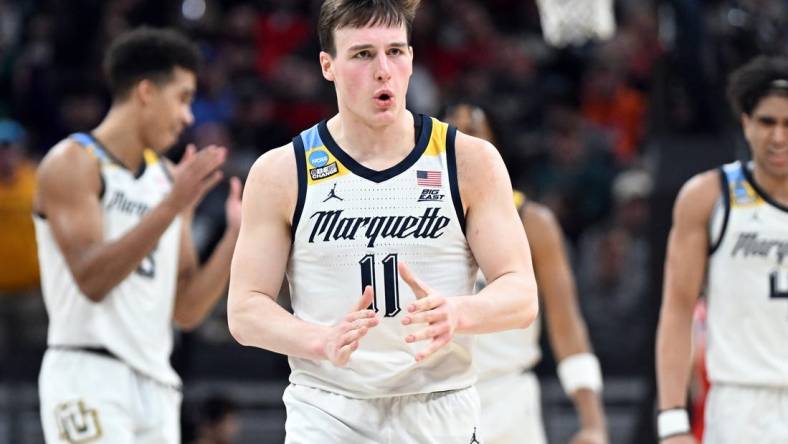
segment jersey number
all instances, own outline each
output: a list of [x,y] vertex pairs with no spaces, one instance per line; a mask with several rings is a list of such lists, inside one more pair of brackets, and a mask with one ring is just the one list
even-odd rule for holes
[[[400,305],[398,284],[399,280],[397,264],[397,254],[389,254],[382,260],[384,280],[385,310],[385,317],[395,317],[401,310]],[[374,294],[373,301],[369,308],[379,313],[380,309],[377,300],[377,292],[375,266],[375,258],[374,254],[366,254],[360,261],[362,292],[368,285],[372,287]]]
[[780,276],[780,272],[775,271],[770,274],[770,298],[788,298],[788,272],[782,272],[782,276]]

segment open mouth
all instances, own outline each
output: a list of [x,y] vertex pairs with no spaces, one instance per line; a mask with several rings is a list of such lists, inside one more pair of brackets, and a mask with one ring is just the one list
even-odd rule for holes
[[383,91],[375,96],[375,100],[376,104],[380,107],[387,107],[393,105],[394,95],[387,91]]

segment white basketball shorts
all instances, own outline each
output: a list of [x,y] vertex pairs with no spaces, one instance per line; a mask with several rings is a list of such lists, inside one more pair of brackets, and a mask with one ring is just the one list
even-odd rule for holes
[[135,371],[118,359],[86,351],[50,349],[45,353],[39,378],[40,413],[46,444],[53,444],[89,442],[93,444],[180,444],[180,413],[181,393],[177,388],[166,386]]
[[485,432],[485,444],[545,444],[546,440],[541,413],[541,404],[539,384],[535,375],[530,372],[505,374],[486,380],[479,381],[476,386],[481,400],[482,412],[482,427]]
[[483,444],[482,431],[479,425],[479,399],[474,387],[459,390],[383,398],[365,399],[351,398],[322,390],[301,385],[290,384],[285,391],[283,398],[287,412],[285,444],[397,444],[408,443],[431,444]]
[[703,443],[708,444],[738,444],[742,443],[781,444],[788,442],[788,389],[713,383],[706,402],[704,434]]

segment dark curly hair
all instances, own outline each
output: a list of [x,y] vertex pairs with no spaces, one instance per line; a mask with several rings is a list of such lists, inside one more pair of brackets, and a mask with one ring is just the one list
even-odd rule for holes
[[184,36],[180,33],[172,29],[161,29],[146,27],[140,27],[119,37],[113,41],[106,52],[103,64],[104,71],[113,100],[123,100],[137,83],[142,80],[148,79],[160,85],[165,83],[172,79],[174,68],[178,67],[196,73],[200,62],[200,56],[198,48]]
[[743,114],[750,115],[762,99],[767,96],[774,95],[788,96],[788,58],[780,56],[758,56],[736,70],[729,76],[727,93],[728,99],[734,111],[738,115]]

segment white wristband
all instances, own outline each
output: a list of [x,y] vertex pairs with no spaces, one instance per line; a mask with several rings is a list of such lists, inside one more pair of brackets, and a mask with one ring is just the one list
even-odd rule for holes
[[684,408],[678,407],[659,412],[657,419],[658,436],[660,440],[673,436],[690,433],[691,429],[688,414]]
[[561,360],[558,366],[558,376],[565,393],[570,396],[577,390],[584,388],[597,392],[601,391],[602,387],[602,377],[599,362],[595,355],[591,353],[586,352],[572,355]]

